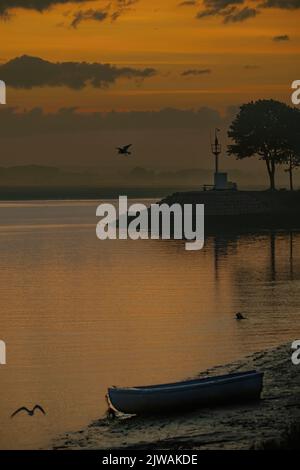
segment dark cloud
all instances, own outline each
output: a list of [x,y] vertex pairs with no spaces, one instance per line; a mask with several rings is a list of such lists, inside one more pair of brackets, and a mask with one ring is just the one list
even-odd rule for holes
[[232,23],[241,22],[246,20],[250,18],[254,18],[260,12],[255,8],[250,8],[247,6],[242,7],[245,3],[245,0],[204,0],[205,9],[201,11],[197,14],[196,18],[200,19],[209,16],[219,16],[223,17],[223,23]]
[[[135,158],[131,161],[126,162],[126,170],[129,165],[150,166],[155,169],[171,167],[173,171],[176,167],[197,166],[211,167],[209,134],[211,129],[221,128],[225,139],[227,128],[233,118],[231,110],[224,115],[217,110],[205,107],[194,110],[164,109],[155,111],[99,112],[84,113],[72,108],[63,109],[48,114],[39,108],[27,111],[2,107],[0,113],[1,165],[6,166],[29,164],[50,165],[88,165],[101,167],[101,175],[109,168],[113,175],[122,171],[122,162],[115,159],[115,146],[133,142],[135,150]],[[199,141],[203,152],[199,147]]]
[[34,10],[39,12],[43,12],[47,10],[53,6],[60,4],[74,3],[83,3],[87,0],[0,0],[0,16],[7,17],[12,9],[17,8],[27,9]]
[[244,0],[204,0],[203,4],[205,8],[205,9],[199,12],[198,11],[197,18],[200,18],[199,19],[207,16],[222,15],[227,11],[232,11],[232,7],[238,5],[242,5],[244,2]]
[[152,68],[139,69],[127,67],[120,68],[109,64],[78,62],[67,62],[55,63],[44,60],[40,58],[26,55],[13,59],[4,64],[0,64],[0,73],[1,79],[5,81],[8,86],[16,88],[30,89],[34,87],[51,86],[65,86],[74,89],[81,89],[89,84],[97,88],[106,87],[114,83],[118,78],[137,79],[143,79],[151,77],[156,74],[156,70]]
[[117,19],[126,12],[131,10],[133,5],[139,2],[141,0],[116,0],[110,4],[110,8],[112,8],[113,12],[111,13],[111,17],[112,21],[118,20]]
[[131,10],[133,5],[139,2],[139,0],[112,0],[105,8],[96,10],[92,9],[84,10],[77,11],[73,16],[73,20],[70,25],[75,28],[83,21],[88,21],[92,20],[101,22],[107,19],[109,19],[113,22],[117,20],[120,16],[127,12]]
[[277,8],[290,10],[299,9],[300,7],[300,0],[265,0],[261,5],[262,8]]
[[289,39],[291,38],[287,35],[279,35],[274,37],[271,39],[275,42],[283,42],[291,40]]
[[103,21],[108,17],[108,12],[103,10],[98,10],[88,9],[90,10],[83,11],[81,10],[75,13],[74,16],[72,23],[71,21],[71,26],[76,29],[81,22],[90,20],[102,22]]
[[[82,113],[76,108],[64,108],[52,113],[46,113],[40,108],[36,108],[22,112],[15,108],[0,108],[0,136],[21,136],[35,134],[42,134],[72,132],[80,131],[80,132],[104,130],[112,130],[119,129],[123,130],[138,129],[174,129],[179,128],[188,129],[209,128],[221,125],[222,119],[218,111],[207,107],[203,107],[197,110],[183,110],[172,108],[168,108],[157,111],[138,111],[118,112],[114,111],[106,113],[96,112],[86,113]],[[236,109],[228,111],[231,116],[235,113]]]
[[[103,21],[109,17],[113,22],[124,13],[132,9],[133,5],[139,2],[139,0],[109,0],[105,8],[99,9],[94,9],[80,10],[74,13],[71,26],[76,28],[81,22],[90,20],[97,21]],[[84,4],[88,1],[93,2],[97,0],[0,0],[0,16],[3,19],[10,19],[11,15],[11,10],[18,8],[32,10],[42,13],[54,6],[66,4]],[[64,26],[63,22],[60,26]]]
[[189,69],[184,71],[183,71],[181,75],[184,76],[197,76],[206,74],[210,74],[211,73],[211,69]]
[[224,22],[227,23],[232,23],[245,21],[245,20],[256,17],[259,14],[259,10],[252,8],[246,7],[242,9],[233,9],[229,12],[225,12],[224,17]]
[[181,2],[177,5],[180,7],[189,6],[195,6],[199,3],[198,2],[197,0],[186,0]]
[[247,0],[204,0],[203,3],[204,8],[196,14],[196,18],[201,19],[210,16],[218,16],[223,17],[223,22],[226,23],[241,22],[257,16],[261,10],[265,9],[276,8],[291,10],[300,9],[300,0],[252,0],[252,1],[249,7]]

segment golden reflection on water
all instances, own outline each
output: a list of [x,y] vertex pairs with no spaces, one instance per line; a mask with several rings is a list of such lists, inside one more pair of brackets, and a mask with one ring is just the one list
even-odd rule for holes
[[[0,336],[7,344],[7,366],[0,366],[0,448],[34,448],[48,445],[51,439],[66,431],[76,430],[102,415],[106,406],[104,398],[108,385],[134,385],[178,380],[193,376],[205,368],[240,358],[252,352],[291,340],[300,339],[300,235],[280,232],[207,239],[204,250],[197,252],[186,252],[182,241],[99,241],[95,235],[95,203],[51,203],[47,209],[41,204],[1,208],[0,243],[1,268],[0,276],[1,327]],[[32,418],[20,414],[11,421],[10,414],[21,405],[31,406],[39,402],[47,412],[47,417],[37,414]],[[234,316],[237,311],[246,312],[247,322],[236,323]]]

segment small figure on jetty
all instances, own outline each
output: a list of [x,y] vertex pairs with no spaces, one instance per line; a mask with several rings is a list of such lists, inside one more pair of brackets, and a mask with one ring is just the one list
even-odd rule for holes
[[26,411],[29,416],[33,416],[36,410],[40,410],[45,416],[46,414],[46,413],[43,408],[39,405],[35,405],[31,410],[24,406],[16,410],[11,416],[11,418],[12,418],[22,411]]
[[244,316],[241,312],[237,312],[239,313],[236,313],[236,320],[246,320],[246,316],[245,318]]
[[128,156],[132,154],[131,153],[129,150],[131,146],[132,148],[132,144],[127,145],[122,147],[117,147],[118,153],[120,155]]

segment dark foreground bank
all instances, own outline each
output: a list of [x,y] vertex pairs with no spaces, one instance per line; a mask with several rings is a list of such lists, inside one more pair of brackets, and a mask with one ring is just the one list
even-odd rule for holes
[[161,200],[159,204],[166,204],[170,207],[174,204],[179,204],[183,207],[186,203],[194,206],[197,204],[203,204],[205,208],[205,233],[236,230],[279,229],[295,229],[300,227],[300,191],[190,191],[188,192],[177,192]]
[[204,372],[199,375],[218,375],[223,373],[254,369],[262,370],[265,374],[264,389],[261,402],[209,409],[202,409],[187,413],[168,416],[141,418],[136,417],[111,421],[105,418],[94,422],[84,429],[77,432],[70,432],[54,441],[50,448],[57,449],[128,449],[169,450],[192,449],[197,450],[287,448],[300,448],[300,366],[293,365],[291,361],[291,350],[289,344],[270,350],[257,353],[237,362],[224,366],[220,366]]

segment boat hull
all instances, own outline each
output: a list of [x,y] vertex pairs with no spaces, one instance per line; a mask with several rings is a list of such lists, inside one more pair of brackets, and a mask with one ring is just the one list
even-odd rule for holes
[[109,388],[108,395],[111,404],[113,408],[120,412],[128,414],[153,414],[165,412],[179,412],[185,409],[214,406],[224,404],[235,404],[243,401],[258,400],[261,394],[263,386],[263,373],[252,371],[250,372],[242,373],[175,383],[144,387],[122,388]]

